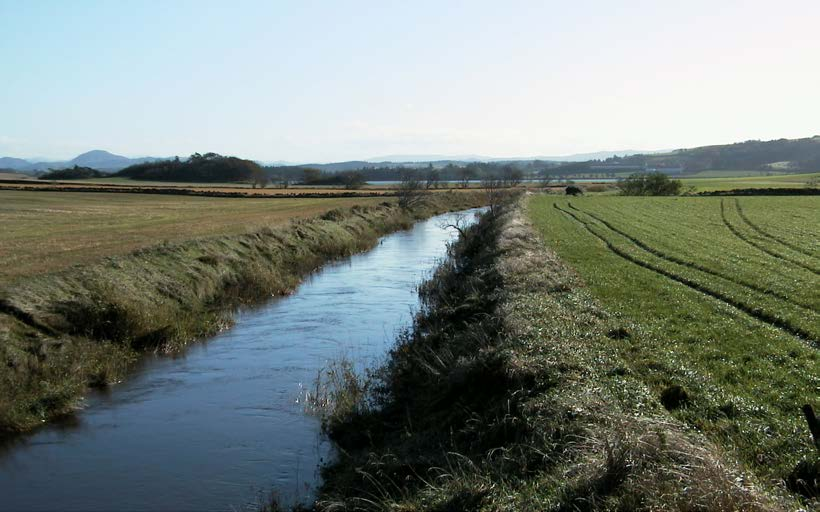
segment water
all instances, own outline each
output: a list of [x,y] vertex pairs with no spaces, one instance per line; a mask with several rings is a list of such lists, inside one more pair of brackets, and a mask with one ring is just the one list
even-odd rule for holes
[[373,364],[385,355],[397,333],[410,324],[418,300],[415,287],[437,265],[454,233],[440,226],[453,215],[442,215],[417,224],[410,230],[386,236],[374,250],[331,265],[309,278],[294,294],[239,313],[234,327],[206,342],[192,346],[181,358],[147,357],[132,376],[106,393],[95,393],[86,398],[87,407],[70,422],[47,427],[0,450],[0,510],[252,510],[275,489],[285,502],[308,499],[318,482],[318,466],[332,454],[330,443],[321,437],[319,419],[306,414],[298,403],[300,385],[311,386],[318,372],[328,361],[345,355],[362,365]]

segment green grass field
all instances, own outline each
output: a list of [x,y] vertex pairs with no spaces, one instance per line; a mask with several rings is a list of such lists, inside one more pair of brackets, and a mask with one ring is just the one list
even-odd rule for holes
[[12,279],[59,270],[75,264],[85,264],[107,256],[122,254],[165,242],[175,242],[200,237],[248,232],[264,226],[283,223],[293,218],[311,217],[334,208],[376,204],[385,200],[377,198],[264,199],[193,197],[186,196],[65,192],[0,191],[0,258],[4,263],[0,269],[0,286]]
[[786,174],[766,176],[755,176],[737,177],[724,175],[719,177],[689,177],[681,179],[684,190],[693,187],[696,192],[705,191],[753,188],[803,188],[811,181],[820,180],[820,173],[808,173],[804,174]]
[[692,173],[687,175],[688,178],[730,178],[753,177],[776,177],[786,173],[786,172],[755,170],[705,170]]
[[814,452],[800,408],[806,402],[820,408],[820,224],[820,199],[815,197],[669,198],[589,197],[574,199],[534,196],[527,210],[546,243],[581,274],[592,292],[606,309],[620,318],[629,335],[618,347],[630,371],[659,395],[673,385],[683,386],[690,398],[672,414],[693,428],[703,432],[763,477],[784,477],[800,459]]

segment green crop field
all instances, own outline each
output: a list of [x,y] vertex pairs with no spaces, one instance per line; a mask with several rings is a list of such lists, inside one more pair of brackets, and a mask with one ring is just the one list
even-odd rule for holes
[[732,178],[755,177],[775,177],[788,173],[786,172],[775,171],[769,170],[704,170],[685,175],[688,178]]
[[722,176],[708,177],[708,172],[701,176],[681,178],[685,190],[692,186],[695,191],[725,190],[753,188],[804,188],[810,183],[816,183],[820,178],[820,173],[788,174],[782,174],[766,176],[757,176],[735,177],[722,172]]
[[738,198],[698,197],[641,198],[599,196],[570,199],[535,195],[528,203],[529,214],[548,245],[577,270],[602,305],[619,320],[629,334],[618,347],[623,358],[631,364],[629,370],[659,395],[671,386],[682,386],[689,397],[671,410],[674,416],[711,437],[763,477],[783,477],[802,458],[814,452],[801,410],[803,403],[820,404],[820,197],[750,197]]

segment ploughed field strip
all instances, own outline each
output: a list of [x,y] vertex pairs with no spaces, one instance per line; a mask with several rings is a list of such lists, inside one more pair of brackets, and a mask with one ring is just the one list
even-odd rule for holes
[[659,392],[673,383],[687,389],[686,406],[675,409],[674,414],[733,450],[761,475],[782,477],[802,458],[813,454],[800,408],[805,402],[820,406],[820,360],[817,349],[820,336],[820,289],[817,249],[820,202],[817,198],[641,198],[609,197],[565,199],[543,196],[530,200],[530,213],[549,246],[577,270],[605,305],[633,326],[622,347],[624,357],[632,363],[632,370]]

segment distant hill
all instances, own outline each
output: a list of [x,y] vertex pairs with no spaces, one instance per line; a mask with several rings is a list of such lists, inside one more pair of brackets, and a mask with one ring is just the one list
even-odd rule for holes
[[[68,164],[78,166],[92,167],[96,169],[121,169],[139,162],[135,162],[131,159],[102,150],[93,150],[82,154],[69,161]],[[143,159],[135,159],[138,160],[145,160]]]
[[351,171],[355,169],[367,169],[378,166],[379,164],[362,160],[350,160],[346,162],[335,162],[327,164],[314,164],[292,165],[289,167],[298,167],[314,169],[318,169],[322,171],[331,172]]
[[[533,168],[552,167],[556,174],[615,172],[656,168],[673,173],[691,173],[703,170],[768,170],[780,172],[820,172],[820,135],[811,138],[762,141],[755,140],[732,144],[707,146],[669,151],[640,151],[634,150],[606,151],[558,156],[513,157],[502,158],[477,155],[392,155],[362,160],[315,164],[293,164],[282,161],[270,162],[280,173],[288,168],[297,169],[311,168],[330,173],[357,170],[433,167],[462,166],[479,163],[510,164],[519,168]],[[115,172],[131,167],[154,162],[167,162],[172,160],[151,157],[129,158],[101,150],[92,150],[67,161],[55,162],[32,162],[21,158],[0,157],[0,169],[34,174],[39,171],[80,167],[89,167],[105,172]],[[165,175],[149,165],[140,172],[153,172]],[[184,173],[194,172],[185,167]],[[166,163],[161,168],[171,169]]]
[[789,172],[820,172],[820,135],[809,138],[797,139],[782,139],[767,141],[752,140],[733,144],[706,146],[648,155],[642,154],[619,158],[614,157],[607,159],[604,163],[629,166],[641,166],[647,168],[678,168],[684,173],[698,172],[704,170],[755,170]]
[[648,154],[661,153],[667,151],[627,150],[603,151],[591,153],[583,153],[560,156],[503,157],[493,157],[478,155],[460,155],[456,156],[440,155],[392,155],[366,159],[366,162],[382,165],[388,163],[420,163],[424,164],[431,163],[458,163],[481,162],[504,162],[527,161],[576,162],[603,159],[615,156],[625,156],[637,154]]
[[374,164],[397,163],[421,163],[446,161],[459,162],[468,162],[491,161],[497,158],[478,155],[430,155],[418,154],[416,155],[388,155],[366,159],[365,162]]
[[31,164],[26,160],[17,158],[9,157],[0,157],[0,169],[15,170],[19,170]]
[[449,165],[461,166],[466,164],[482,162],[501,163],[508,162],[523,163],[539,161],[544,162],[580,162],[603,159],[618,155],[623,156],[638,154],[648,154],[661,153],[665,151],[651,151],[623,150],[621,151],[607,151],[559,156],[509,157],[493,157],[478,155],[389,155],[361,160],[327,163],[294,164],[287,162],[271,162],[272,165],[318,169],[327,172],[335,172],[392,167],[415,168],[425,167],[430,164],[437,168]]
[[200,154],[196,153],[184,161],[179,159],[154,161],[130,166],[117,172],[116,176],[139,180],[193,182],[226,182],[253,181],[264,176],[264,171],[258,164],[252,161],[229,156],[224,156],[214,153]]
[[602,160],[618,156],[622,157],[639,154],[648,155],[664,153],[669,150],[656,150],[650,151],[642,150],[621,150],[619,151],[604,151],[588,153],[582,153],[563,156],[549,156],[537,157],[537,159],[542,160],[565,162],[577,162],[593,160]]
[[88,167],[107,172],[114,172],[132,165],[160,160],[153,157],[129,158],[102,150],[92,150],[67,161],[39,162],[34,162],[24,159],[8,157],[0,157],[0,169],[6,169],[30,173],[37,171],[45,171],[51,169],[67,169],[75,166]]

